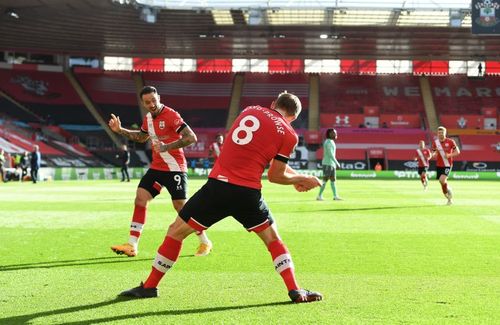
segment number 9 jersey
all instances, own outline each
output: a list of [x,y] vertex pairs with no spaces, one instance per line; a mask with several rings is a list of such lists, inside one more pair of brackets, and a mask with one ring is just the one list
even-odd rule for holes
[[222,151],[209,176],[211,178],[237,185],[257,189],[262,189],[261,178],[265,168],[273,158],[287,163],[298,142],[298,138],[292,127],[278,111],[260,106],[249,106],[237,117],[229,132]]

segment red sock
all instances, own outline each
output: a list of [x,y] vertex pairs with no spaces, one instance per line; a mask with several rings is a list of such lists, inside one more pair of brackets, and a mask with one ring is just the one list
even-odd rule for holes
[[141,234],[146,217],[146,207],[135,205],[130,231],[130,235],[139,238]]
[[422,174],[421,179],[422,184],[425,184],[426,180],[426,175],[424,174]]
[[287,248],[282,241],[278,240],[272,242],[268,245],[268,249],[272,256],[276,271],[278,272],[283,279],[288,290],[298,290],[299,288],[295,278],[293,262]]
[[144,283],[144,288],[156,288],[164,275],[173,265],[177,260],[181,250],[182,246],[182,242],[176,240],[171,237],[167,236],[164,241],[159,248],[157,255],[153,263],[152,271],[147,279]]
[[447,183],[443,183],[445,184],[441,184],[443,194],[444,194],[446,195],[448,191],[447,187]]

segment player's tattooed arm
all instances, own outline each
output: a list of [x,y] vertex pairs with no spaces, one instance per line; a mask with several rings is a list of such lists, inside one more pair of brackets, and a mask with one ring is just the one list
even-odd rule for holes
[[129,130],[121,127],[121,122],[119,116],[115,116],[114,114],[111,114],[111,117],[108,123],[109,126],[112,131],[118,134],[122,135],[135,142],[139,142],[141,143],[145,142],[149,139],[149,135],[146,133],[141,131],[135,130]]
[[159,144],[156,149],[162,152],[168,151],[181,148],[186,147],[196,142],[197,142],[197,137],[193,130],[186,124],[185,124],[180,132],[181,137],[180,139],[173,142],[167,144],[163,143]]
[[148,134],[139,130],[130,130],[122,128],[118,131],[119,134],[124,136],[130,140],[136,142],[142,143],[146,142],[149,138]]

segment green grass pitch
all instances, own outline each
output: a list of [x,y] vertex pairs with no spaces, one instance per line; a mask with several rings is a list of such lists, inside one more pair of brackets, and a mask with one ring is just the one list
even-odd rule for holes
[[[438,183],[432,180],[428,192],[423,192],[419,181],[339,180],[337,187],[344,201],[316,201],[317,190],[299,194],[289,187],[264,183],[264,196],[272,211],[283,239],[291,251],[300,286],[324,293],[324,301],[307,304],[290,304],[284,284],[274,270],[270,255],[255,234],[247,233],[233,218],[227,218],[210,229],[208,233],[215,246],[209,257],[192,257],[198,244],[195,237],[186,239],[179,261],[160,283],[160,298],[128,301],[116,299],[117,293],[135,286],[149,274],[153,257],[175,215],[166,190],[150,204],[138,256],[133,258],[114,255],[109,246],[127,241],[137,179],[128,184],[115,181],[80,181],[0,184],[0,324],[86,324],[90,323],[187,324],[499,324],[500,317],[500,183],[491,181],[450,181],[454,191],[454,206],[447,206]],[[202,185],[205,180],[190,180],[190,194]],[[332,195],[329,185],[325,192],[325,199]]]

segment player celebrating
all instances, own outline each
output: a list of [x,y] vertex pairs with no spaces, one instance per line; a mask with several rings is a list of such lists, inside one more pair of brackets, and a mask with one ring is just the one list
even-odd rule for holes
[[[145,86],[140,93],[143,106],[149,111],[144,118],[141,130],[136,131],[122,128],[120,118],[112,114],[108,126],[115,132],[124,136],[133,141],[142,143],[151,138],[153,145],[152,163],[150,168],[142,178],[138,186],[135,199],[135,204],[130,231],[129,241],[125,244],[112,246],[111,249],[118,254],[124,254],[130,257],[136,256],[138,252],[138,244],[146,219],[146,212],[148,203],[159,194],[163,187],[167,188],[171,196],[173,206],[178,213],[186,202],[187,192],[187,163],[182,148],[197,142],[196,135],[176,111],[162,104],[156,89],[150,86]],[[200,245],[195,255],[200,256],[208,255],[212,248],[212,243],[202,230],[197,233],[200,241]],[[164,141],[169,141],[165,145]]]
[[419,143],[419,147],[416,151],[416,155],[414,159],[416,162],[417,160],[418,168],[418,173],[420,176],[421,182],[424,188],[424,190],[427,190],[428,182],[427,173],[429,165],[429,161],[432,155],[430,150],[429,149],[425,147],[425,143],[422,139]]
[[294,95],[285,92],[279,95],[269,108],[254,106],[247,107],[238,117],[229,131],[225,147],[210,174],[207,182],[186,204],[175,221],[170,225],[165,240],[160,246],[150,274],[146,281],[139,286],[121,293],[121,295],[139,298],[158,297],[157,286],[164,275],[176,262],[180,253],[182,242],[191,232],[204,230],[228,216],[232,216],[248,230],[255,232],[262,240],[271,254],[276,271],[280,274],[287,288],[290,299],[296,303],[322,300],[321,294],[300,288],[295,278],[293,263],[289,252],[279,235],[270,211],[261,194],[261,176],[266,166],[270,163],[268,178],[270,182],[286,185],[294,185],[297,191],[307,191],[320,185],[320,181],[314,176],[301,175],[286,164],[299,139],[290,124],[301,112],[301,101]]
[[451,188],[447,185],[447,179],[452,169],[453,163],[453,158],[459,155],[460,151],[454,140],[446,137],[446,133],[447,131],[445,127],[439,126],[437,129],[437,137],[434,141],[432,145],[433,157],[436,156],[437,158],[436,164],[437,178],[440,182],[442,189],[443,193],[448,200],[447,205],[452,205],[452,192]]
[[338,139],[337,138],[337,133],[335,129],[327,129],[326,134],[326,138],[323,144],[323,157],[322,161],[323,173],[323,183],[320,189],[320,191],[317,197],[318,202],[324,200],[322,195],[328,181],[330,179],[334,200],[342,200],[337,194],[336,183],[335,185],[336,177],[336,168],[341,166],[340,165],[336,158],[336,145],[334,140]]

